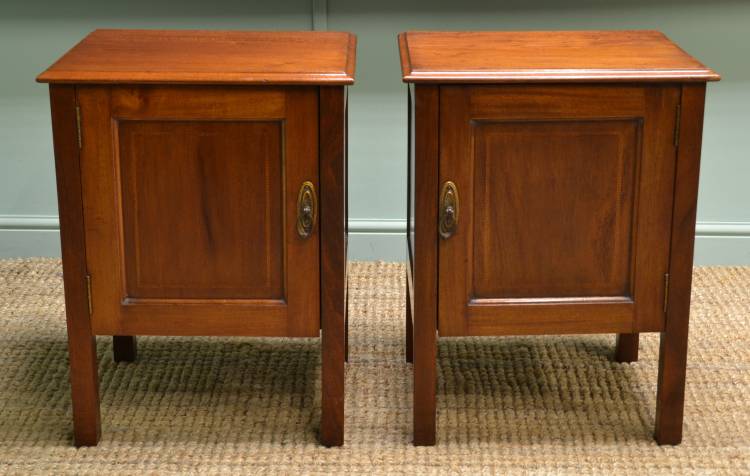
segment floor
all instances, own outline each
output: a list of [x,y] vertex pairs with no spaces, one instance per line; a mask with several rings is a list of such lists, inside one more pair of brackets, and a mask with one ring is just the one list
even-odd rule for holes
[[102,400],[103,437],[99,447],[75,449],[72,443],[61,266],[55,259],[0,260],[0,474],[174,474],[199,473],[324,474],[663,474],[750,474],[750,267],[695,268],[684,439],[679,447],[657,447],[651,437],[654,415],[658,335],[642,336],[640,362],[632,364],[612,363],[614,336],[443,339],[439,346],[438,446],[418,449],[411,445],[411,368],[403,361],[404,267],[399,263],[359,262],[350,264],[350,362],[347,368],[346,440],[344,448],[324,449],[315,441],[319,416],[319,341],[315,339],[184,338],[139,337],[139,358],[135,364],[113,364],[110,338],[97,338]]

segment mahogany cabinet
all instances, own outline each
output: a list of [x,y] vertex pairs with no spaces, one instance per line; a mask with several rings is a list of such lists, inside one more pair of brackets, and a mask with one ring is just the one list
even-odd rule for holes
[[692,263],[705,84],[720,77],[681,50],[661,33],[652,31],[620,32],[410,32],[399,35],[403,80],[409,84],[409,171],[407,311],[407,359],[414,362],[414,444],[435,444],[437,336],[476,336],[617,333],[615,359],[623,363],[637,360],[639,332],[661,332],[655,438],[661,445],[681,442]]
[[326,446],[343,444],[346,283],[346,86],[354,82],[355,37],[345,32],[236,32],[129,30],[96,30],[88,36],[36,79],[50,84],[51,105],[59,201],[75,437],[76,445],[96,445],[100,435],[98,384],[94,335],[114,335],[114,361],[134,360],[137,335],[322,337],[322,409],[320,439]]

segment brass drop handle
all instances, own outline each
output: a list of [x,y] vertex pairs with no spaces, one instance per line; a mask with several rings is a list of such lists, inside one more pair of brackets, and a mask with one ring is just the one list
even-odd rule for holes
[[451,181],[446,181],[443,185],[441,190],[440,197],[439,228],[439,234],[444,239],[450,238],[455,232],[458,226],[459,214],[459,197],[456,185]]
[[302,185],[298,194],[297,207],[297,231],[301,238],[307,238],[311,235],[317,219],[317,197],[314,186],[311,182],[305,181]]

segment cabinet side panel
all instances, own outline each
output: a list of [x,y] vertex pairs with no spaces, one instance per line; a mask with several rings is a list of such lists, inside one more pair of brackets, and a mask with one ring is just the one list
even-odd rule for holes
[[414,132],[414,86],[410,84],[407,89],[408,118],[407,127],[408,131],[407,154],[407,247],[407,251],[408,265],[413,272],[414,258],[414,237],[415,215],[415,177],[414,173],[415,163]]

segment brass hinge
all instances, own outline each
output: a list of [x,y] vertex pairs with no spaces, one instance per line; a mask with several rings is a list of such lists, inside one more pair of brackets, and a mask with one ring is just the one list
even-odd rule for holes
[[82,147],[82,138],[81,123],[81,119],[80,106],[76,105],[76,120],[77,134],[78,148],[81,149]]
[[90,275],[87,274],[85,278],[86,280],[87,291],[88,307],[89,316],[93,315],[92,314],[92,300],[91,283],[91,279]]
[[668,305],[669,289],[669,273],[665,273],[664,278],[664,304],[663,309],[665,314],[666,314]]
[[678,104],[676,110],[675,128],[674,135],[674,145],[677,146],[679,145],[680,134],[681,112],[681,105]]

